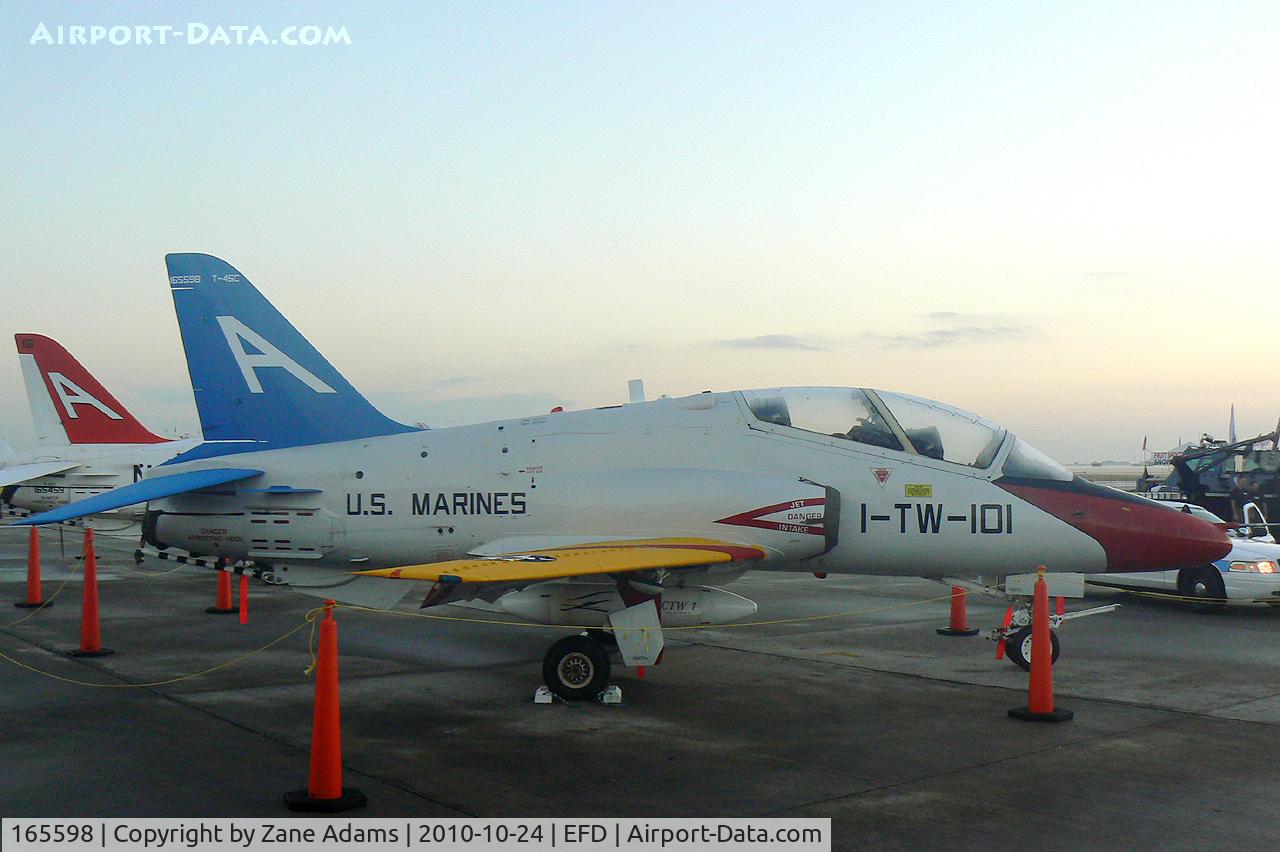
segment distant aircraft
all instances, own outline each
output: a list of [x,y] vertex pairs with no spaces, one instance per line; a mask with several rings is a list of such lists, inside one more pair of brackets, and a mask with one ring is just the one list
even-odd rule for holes
[[[40,450],[20,455],[5,445],[0,450],[0,503],[31,512],[45,511],[140,480],[146,470],[200,444],[199,439],[170,440],[151,433],[58,342],[40,334],[20,333],[14,336]],[[141,520],[141,507],[122,507],[111,514]]]
[[1222,531],[1196,518],[1081,480],[999,425],[939,402],[867,388],[780,388],[715,393],[423,431],[382,416],[233,266],[205,254],[168,255],[169,280],[206,442],[147,474],[141,482],[27,520],[37,524],[148,501],[143,538],[151,545],[270,566],[277,580],[314,594],[366,605],[392,607],[417,580],[432,583],[423,606],[480,599],[532,620],[608,629],[565,637],[548,650],[542,669],[548,688],[566,698],[590,697],[604,688],[613,650],[627,666],[654,664],[663,650],[663,624],[731,621],[755,610],[751,602],[718,588],[750,569],[918,576],[1022,573],[1042,564],[1052,570],[1083,572],[1154,570],[1211,562],[1231,548]]

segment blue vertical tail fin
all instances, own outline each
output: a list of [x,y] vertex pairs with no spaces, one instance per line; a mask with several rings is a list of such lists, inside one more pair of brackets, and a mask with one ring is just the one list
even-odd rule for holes
[[203,253],[167,254],[168,275],[200,420],[206,441],[254,442],[255,447],[230,445],[225,452],[307,445],[416,431],[411,427],[393,421],[374,408],[241,273],[224,261]]

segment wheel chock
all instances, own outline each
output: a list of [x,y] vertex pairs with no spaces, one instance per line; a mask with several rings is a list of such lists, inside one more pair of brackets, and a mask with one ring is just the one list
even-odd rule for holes
[[600,693],[597,697],[601,704],[606,705],[620,705],[622,702],[622,692],[620,687],[616,685],[610,685]]

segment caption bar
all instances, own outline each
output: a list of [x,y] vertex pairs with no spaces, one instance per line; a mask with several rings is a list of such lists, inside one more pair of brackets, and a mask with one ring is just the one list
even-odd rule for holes
[[200,819],[6,819],[0,820],[4,850],[152,850],[218,852],[222,850],[265,850],[289,852],[320,848],[370,850],[413,849],[458,850],[521,850],[554,849],[592,850],[671,850],[675,852],[770,849],[831,850],[831,820],[825,819],[434,819],[430,820]]

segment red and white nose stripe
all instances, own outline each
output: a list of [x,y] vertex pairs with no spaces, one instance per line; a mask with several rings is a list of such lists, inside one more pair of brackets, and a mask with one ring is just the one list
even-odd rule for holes
[[1107,572],[1124,572],[1172,569],[1206,564],[1225,556],[1231,550],[1231,543],[1220,528],[1190,515],[1161,506],[1151,501],[1091,483],[1078,477],[1068,482],[1005,477],[995,481],[997,485],[1095,539],[1103,548],[1107,557]]

